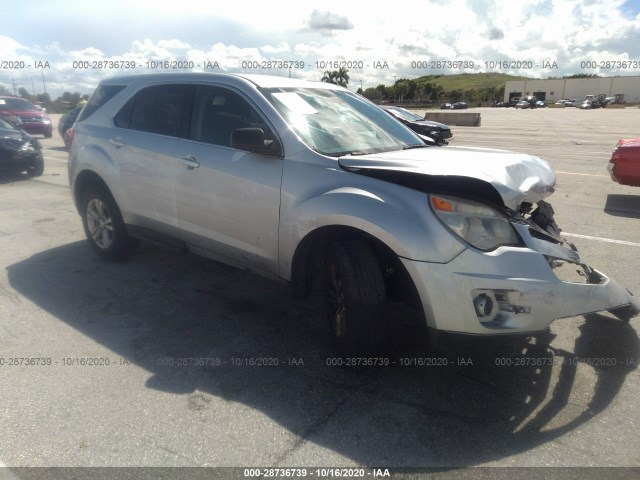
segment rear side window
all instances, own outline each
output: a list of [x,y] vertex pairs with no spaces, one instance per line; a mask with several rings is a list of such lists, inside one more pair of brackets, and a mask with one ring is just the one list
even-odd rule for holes
[[144,89],[137,93],[121,110],[114,119],[117,127],[176,137],[185,137],[188,133],[188,117],[190,100],[193,89],[190,85],[156,85]]
[[109,100],[126,87],[123,85],[99,85],[81,112],[76,121],[79,122],[84,120],[96,111]]

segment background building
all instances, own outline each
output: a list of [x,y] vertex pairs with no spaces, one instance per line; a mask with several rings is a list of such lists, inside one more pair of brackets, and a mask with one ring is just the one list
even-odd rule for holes
[[627,104],[640,103],[640,76],[620,77],[576,78],[554,79],[537,79],[514,81],[507,81],[505,85],[504,101],[508,101],[512,98],[533,95],[539,99],[549,102],[554,102],[561,99],[582,99],[587,95],[594,95],[605,94],[608,98],[620,94],[624,94],[624,99]]

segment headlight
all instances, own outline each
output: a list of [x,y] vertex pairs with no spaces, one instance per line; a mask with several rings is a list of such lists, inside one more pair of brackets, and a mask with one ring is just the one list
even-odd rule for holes
[[429,195],[430,205],[436,215],[449,230],[464,241],[481,250],[487,251],[492,250],[502,245],[521,245],[521,240],[511,225],[507,217],[499,210],[481,203],[456,197],[440,195]]
[[20,151],[28,152],[32,152],[35,151],[35,148],[31,141],[29,141],[21,146]]

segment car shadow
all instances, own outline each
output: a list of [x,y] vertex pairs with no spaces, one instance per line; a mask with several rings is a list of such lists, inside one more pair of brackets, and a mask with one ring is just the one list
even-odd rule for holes
[[605,213],[615,216],[619,216],[633,218],[640,218],[640,189],[638,189],[638,195],[614,194],[608,194],[606,203],[604,209]]
[[0,185],[10,184],[12,183],[25,181],[34,178],[29,176],[24,172],[20,173],[0,172]]
[[63,146],[49,146],[48,145],[47,150],[52,150],[56,151],[67,152],[67,148]]
[[[531,338],[470,339],[443,335],[434,352],[425,349],[426,338],[399,310],[394,312],[394,325],[388,367],[336,367],[320,298],[293,301],[289,286],[191,255],[181,255],[147,245],[127,263],[106,263],[96,258],[85,242],[76,242],[41,252],[7,267],[10,286],[38,306],[121,357],[153,374],[142,387],[188,396],[193,409],[207,409],[206,394],[244,404],[263,413],[299,438],[297,445],[311,443],[330,449],[363,465],[446,468],[478,465],[527,451],[578,428],[609,407],[638,361],[640,342],[631,325],[600,315],[589,315],[580,327],[580,334],[571,350],[556,348],[550,333]],[[187,368],[165,365],[167,358],[221,359],[222,365],[194,365]],[[259,367],[247,365],[250,358],[278,358],[279,366]],[[616,358],[615,365],[588,365],[587,358]],[[582,380],[586,366],[597,374],[594,384]],[[285,463],[296,464],[294,449],[283,458]]]

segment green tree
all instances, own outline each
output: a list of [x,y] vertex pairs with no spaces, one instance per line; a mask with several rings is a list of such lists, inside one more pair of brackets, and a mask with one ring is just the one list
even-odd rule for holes
[[75,108],[82,98],[82,95],[78,92],[70,93],[72,92],[65,91],[62,96],[56,99],[56,103],[65,104]]
[[347,69],[341,66],[340,69],[331,71],[327,70],[325,71],[321,80],[322,82],[336,84],[345,87],[347,86],[350,78]]
[[20,87],[18,91],[19,96],[28,100],[31,100],[31,96],[28,91],[24,87]]
[[323,75],[321,79],[322,82],[335,84],[336,83],[335,79],[335,75],[336,71],[332,71],[326,70]]
[[389,88],[382,84],[380,84],[375,88],[377,96],[377,98],[381,101],[386,100],[390,97]]
[[40,94],[36,95],[36,100],[37,98],[38,102],[47,103],[51,103],[51,99],[49,94],[47,93],[42,93],[44,94]]
[[344,87],[347,87],[350,78],[347,69],[343,67],[340,67],[339,70],[335,71],[335,75],[336,83]]
[[464,94],[463,90],[459,89],[455,89],[448,92],[451,101],[454,102],[462,101]]

